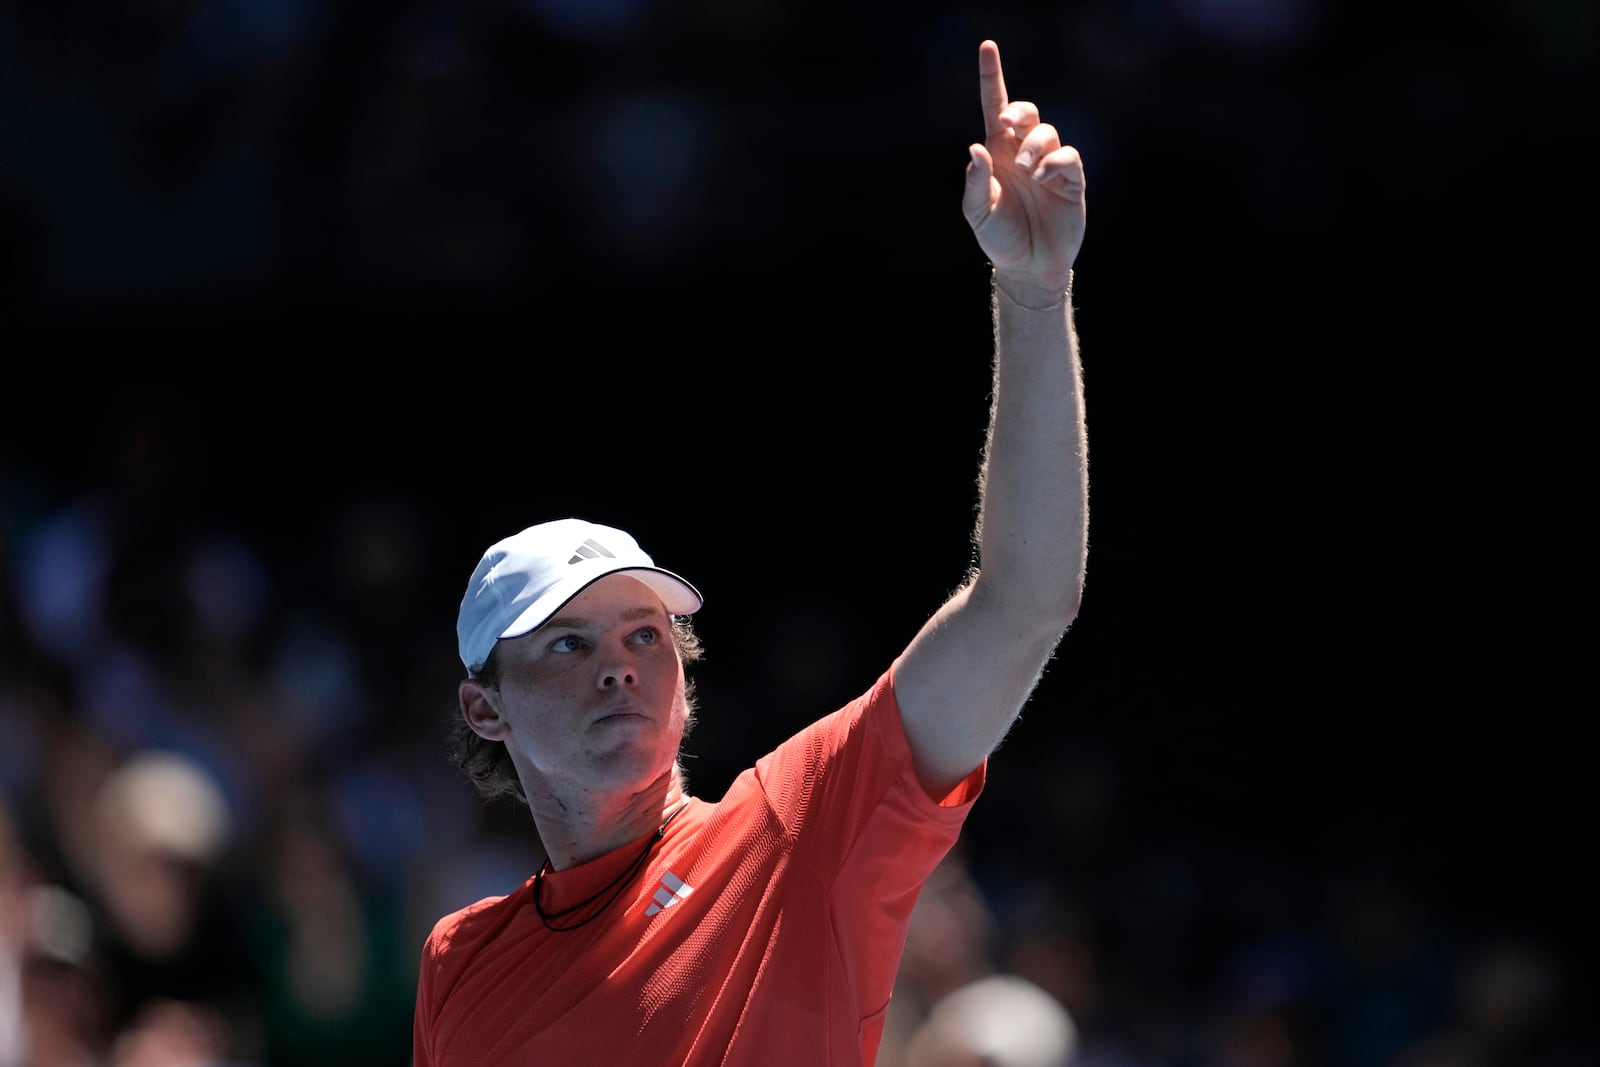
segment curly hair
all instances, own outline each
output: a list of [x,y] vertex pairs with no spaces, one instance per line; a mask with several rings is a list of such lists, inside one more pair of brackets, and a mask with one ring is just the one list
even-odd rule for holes
[[[481,737],[466,723],[458,708],[451,717],[448,741],[448,754],[454,766],[470,780],[485,800],[508,797],[527,806],[528,800],[508,751],[503,743]],[[703,657],[703,646],[688,616],[672,616],[670,633],[680,660],[686,668]],[[490,654],[484,665],[473,679],[488,688],[498,688],[500,681],[497,647]],[[688,713],[683,736],[688,736],[696,721],[694,684],[686,678],[685,691]],[[680,780],[685,776],[681,762],[675,767]]]

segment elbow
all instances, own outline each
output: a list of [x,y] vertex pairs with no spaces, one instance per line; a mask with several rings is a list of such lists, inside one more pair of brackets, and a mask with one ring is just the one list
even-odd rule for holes
[[1064,603],[1060,605],[1061,609],[1059,621],[1061,630],[1065,632],[1077,618],[1081,609],[1082,599],[1082,588],[1081,583],[1072,590]]
[[1081,608],[1083,589],[1082,570],[1054,580],[1037,579],[1017,584],[1020,591],[1018,610],[1035,626],[1058,637],[1068,629],[1076,619]]
[[1082,598],[1081,586],[1073,589],[1065,595],[1055,599],[1042,609],[1043,617],[1041,624],[1043,628],[1053,633],[1058,638],[1066,632],[1076,620],[1080,610]]
[[1051,643],[1066,633],[1078,616],[1081,607],[1083,587],[1081,580],[1064,585],[1050,582],[1024,581],[998,583],[1006,590],[1003,594],[991,588],[981,571],[971,583],[971,595],[977,600],[1003,606],[1000,611],[1015,622],[1019,632],[1034,634]]

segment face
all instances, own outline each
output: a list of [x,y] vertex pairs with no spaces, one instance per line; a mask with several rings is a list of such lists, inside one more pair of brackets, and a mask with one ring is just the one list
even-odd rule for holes
[[497,691],[464,686],[463,707],[471,727],[483,737],[505,742],[530,797],[542,789],[558,796],[576,791],[614,794],[639,792],[672,770],[687,720],[684,675],[670,631],[670,618],[654,591],[625,575],[612,575],[595,582],[534,633],[499,642],[500,684]]

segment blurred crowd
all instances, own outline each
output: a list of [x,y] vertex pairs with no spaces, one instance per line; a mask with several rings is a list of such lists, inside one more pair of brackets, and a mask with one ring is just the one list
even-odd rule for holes
[[[105,311],[243,301],[246,324],[277,316],[282,299],[514,291],[608,268],[663,286],[776,239],[804,272],[804,253],[835,257],[830,230],[804,236],[806,213],[829,211],[794,174],[833,174],[846,117],[895,115],[942,167],[967,135],[970,48],[981,26],[1040,69],[1064,54],[1057,91],[1102,175],[1124,166],[1121,236],[1095,248],[1101,264],[1233,291],[1192,208],[1150,195],[1197,144],[1216,168],[1189,176],[1233,227],[1264,226],[1272,249],[1340,239],[1356,267],[1328,266],[1341,303],[1366,270],[1425,262],[1389,237],[1382,212],[1440,215],[1489,183],[1457,185],[1457,168],[1513,169],[1529,212],[1574,201],[1587,170],[1557,166],[1597,40],[1593,5],[1567,0],[1457,5],[1447,26],[1389,4],[1371,24],[1319,0],[1083,0],[1051,12],[890,5],[873,17],[848,5],[576,3],[313,5],[300,0],[0,4],[0,311],[43,329],[10,349],[0,407],[0,1067],[407,1067],[417,955],[432,920],[463,903],[516,886],[537,862],[525,814],[482,804],[447,765],[442,742],[458,670],[448,630],[458,574],[436,575],[437,512],[403,494],[372,499],[291,471],[265,511],[295,489],[330,495],[285,534],[216,504],[195,463],[132,412],[126,439],[90,425],[48,339]],[[1582,1067],[1600,1062],[1593,961],[1523,924],[1465,921],[1406,865],[1358,848],[1315,868],[1218,833],[1201,841],[1148,834],[1118,818],[1133,803],[1116,745],[1082,735],[1037,760],[1006,747],[962,840],[919,900],[878,1067]],[[1535,292],[1548,316],[1566,312],[1548,256],[1515,261],[1446,218],[1447,255],[1495,270],[1493,297],[1455,318],[1469,334]],[[815,648],[752,663],[748,679],[715,662],[717,680],[701,689],[707,761],[753,759],[718,711],[767,693],[756,666],[784,671],[779,688],[803,690]],[[876,50],[838,47],[841,33],[899,48],[912,21],[924,86],[950,86],[950,108],[904,109],[906,86],[871,81]],[[1371,50],[1320,88],[1298,74],[1332,31]],[[195,344],[211,377],[172,403],[222,387],[215,349],[248,343],[247,329],[216,342],[203,315]],[[316,400],[320,353],[309,344],[282,357],[307,378],[277,384]],[[844,60],[836,87],[800,101],[791,76]],[[1364,290],[1360,300],[1405,310],[1427,281],[1420,275],[1395,296]],[[230,407],[194,402],[177,419],[226,421]],[[1490,165],[1460,152],[1484,135],[1505,152]],[[1144,435],[1150,364],[1139,366],[1136,429]],[[1349,178],[1353,140],[1380,178]],[[824,640],[814,617],[786,631],[798,641]],[[50,389],[23,386],[24,369],[54,372]],[[1445,317],[1400,332],[1434,339]]]
[[0,625],[0,916],[0,1063],[22,1067],[76,1064],[403,1064],[409,1059],[409,1022],[422,910],[438,910],[427,886],[448,876],[451,860],[438,841],[471,841],[472,803],[453,789],[438,805],[428,791],[441,780],[437,737],[408,727],[355,648],[349,620],[310,614],[241,536],[177,526],[156,499],[119,485],[61,501],[38,494],[26,471],[6,470],[0,481],[5,520],[3,621]]
[[[347,585],[330,598],[318,581],[283,571],[250,537],[161,492],[160,465],[146,457],[122,477],[63,494],[19,463],[0,471],[0,1067],[405,1067],[418,951],[432,919],[470,899],[511,889],[531,872],[535,851],[525,813],[483,805],[447,766],[441,743],[455,665],[447,634],[415,622],[405,594],[421,584],[420,518],[396,507],[332,516],[330,546],[308,533],[299,567],[342,574]],[[1222,843],[1208,848],[1125,833],[1114,757],[1078,744],[1053,756],[1054,773],[1024,780],[1025,766],[999,764],[966,832],[917,905],[880,1067],[1574,1067],[1596,1061],[1590,1004],[1561,947],[1502,930],[1458,926],[1399,871],[1354,855],[1345,869],[1315,872]]]

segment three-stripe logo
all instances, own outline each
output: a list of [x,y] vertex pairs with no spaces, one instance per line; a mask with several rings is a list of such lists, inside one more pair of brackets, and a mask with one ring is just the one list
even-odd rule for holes
[[694,892],[694,888],[683,881],[668,870],[661,879],[661,884],[653,895],[654,902],[647,909],[645,913],[647,917],[658,913],[689,896]]
[[576,548],[574,554],[568,561],[569,565],[578,563],[587,558],[591,559],[602,556],[614,558],[614,554],[593,538],[588,538]]

